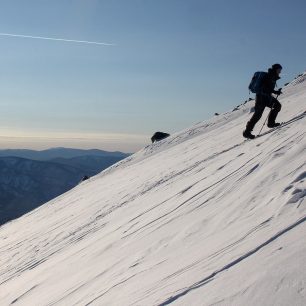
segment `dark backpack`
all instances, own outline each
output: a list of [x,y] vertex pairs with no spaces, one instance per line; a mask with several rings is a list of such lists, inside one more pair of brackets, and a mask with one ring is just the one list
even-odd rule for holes
[[255,72],[249,85],[249,90],[253,93],[258,94],[262,92],[263,80],[264,78],[267,74],[267,72],[263,72],[260,71],[256,72]]

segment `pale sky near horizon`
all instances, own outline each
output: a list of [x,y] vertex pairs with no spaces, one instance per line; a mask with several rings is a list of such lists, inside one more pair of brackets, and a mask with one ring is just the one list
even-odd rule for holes
[[[151,135],[156,131],[174,133],[210,117],[216,112],[228,111],[248,98],[247,87],[253,72],[266,69],[276,62],[283,64],[281,86],[306,69],[305,60],[306,34],[306,2],[301,0],[284,1],[268,0],[251,1],[235,0],[230,1],[222,0],[209,1],[203,0],[119,0],[115,1],[93,0],[55,0],[51,1],[31,0],[0,0],[0,103],[1,108],[0,135],[0,148],[21,148],[42,149],[61,146],[81,148],[93,148],[134,152],[149,143]],[[21,35],[47,38],[43,39],[24,37]],[[106,43],[100,45],[86,42]],[[22,36],[7,36],[2,33]],[[48,38],[71,40],[52,40]]]

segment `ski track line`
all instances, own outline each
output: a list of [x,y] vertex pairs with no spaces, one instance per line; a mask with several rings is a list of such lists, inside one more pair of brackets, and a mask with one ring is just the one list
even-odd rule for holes
[[33,290],[39,286],[37,285],[36,285],[32,287],[25,292],[21,295],[11,302],[11,304],[16,304],[14,303],[19,302],[20,298],[21,299]]
[[224,266],[220,269],[214,272],[208,276],[196,283],[191,286],[190,287],[174,296],[172,296],[160,304],[157,305],[160,306],[165,306],[170,304],[174,302],[180,298],[186,295],[190,292],[204,286],[208,283],[212,281],[215,276],[235,266],[244,260],[258,252],[260,250],[274,241],[294,228],[303,223],[306,221],[306,216],[304,216],[297,221],[291,225],[282,230],[258,246],[235,260]]

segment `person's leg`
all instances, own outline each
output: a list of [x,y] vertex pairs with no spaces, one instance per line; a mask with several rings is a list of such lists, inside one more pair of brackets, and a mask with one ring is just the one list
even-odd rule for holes
[[265,103],[264,105],[263,97],[259,95],[256,95],[255,110],[254,114],[248,122],[246,126],[246,131],[251,132],[255,126],[256,124],[260,119],[261,118],[265,108]]
[[281,105],[279,101],[277,99],[273,98],[271,100],[271,104],[267,106],[271,108],[271,110],[268,117],[268,127],[272,128],[279,125],[279,124],[275,122],[276,118],[278,114],[281,109]]
[[265,108],[264,99],[263,101],[263,96],[259,95],[256,95],[255,110],[254,114],[253,115],[249,121],[246,126],[246,128],[243,132],[243,136],[246,138],[250,139],[254,139],[256,137],[251,133],[255,125],[260,119],[262,115]]

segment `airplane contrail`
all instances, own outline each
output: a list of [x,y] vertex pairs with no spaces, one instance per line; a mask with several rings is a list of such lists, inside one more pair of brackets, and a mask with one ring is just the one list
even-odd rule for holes
[[90,44],[108,46],[115,46],[115,44],[100,42],[92,41],[76,40],[60,38],[45,37],[37,36],[24,35],[18,34],[4,33],[0,33],[0,36],[15,37],[23,38],[38,39],[55,41],[72,42],[77,43]]

